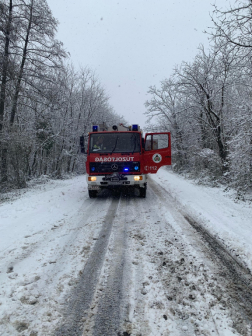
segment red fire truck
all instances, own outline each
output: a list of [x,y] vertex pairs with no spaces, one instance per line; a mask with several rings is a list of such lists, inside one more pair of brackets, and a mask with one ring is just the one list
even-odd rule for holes
[[105,125],[94,125],[91,132],[88,135],[88,148],[85,152],[84,143],[84,136],[80,137],[81,152],[87,154],[86,167],[89,197],[94,198],[100,190],[107,188],[130,187],[138,189],[140,197],[146,198],[147,180],[147,174],[155,174],[161,166],[167,165],[171,165],[171,138],[169,132],[153,133],[147,133],[144,138],[141,130],[138,125],[134,125],[127,127],[121,124],[108,127]]

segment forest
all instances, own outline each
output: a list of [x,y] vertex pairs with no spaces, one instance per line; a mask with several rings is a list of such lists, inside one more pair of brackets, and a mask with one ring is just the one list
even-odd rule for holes
[[[52,14],[46,0],[0,0],[0,187],[2,192],[11,188],[24,188],[28,180],[45,175],[55,178],[60,178],[69,173],[83,173],[85,156],[80,155],[79,140],[80,134],[86,136],[93,123],[107,122],[109,124],[125,121],[113,109],[109,102],[109,98],[97,76],[92,70],[84,66],[77,71],[71,63],[70,54],[56,38],[58,23]],[[213,6],[212,19],[212,27],[207,29],[206,33],[209,37],[209,47],[200,46],[192,63],[184,62],[175,68],[171,75],[164,73],[164,79],[158,87],[154,86],[149,88],[149,98],[145,105],[148,122],[146,130],[172,131],[172,147],[173,169],[178,172],[186,172],[202,181],[222,183],[237,190],[240,195],[248,194],[252,188],[252,118],[251,108],[252,96],[252,4],[250,0],[237,0],[234,7],[228,7],[225,11]]]
[[46,0],[0,0],[0,163],[0,183],[1,191],[25,187],[28,180],[44,175],[60,178],[65,174],[76,172],[84,172],[84,157],[79,154],[79,138],[82,134],[86,135],[91,128],[92,123],[117,123],[123,120],[115,112],[109,102],[109,98],[94,72],[90,68],[84,67],[76,71],[71,64],[70,54],[64,48],[63,43],[55,39],[58,23],[53,16]]
[[154,86],[149,88],[150,98],[146,103],[149,130],[168,130],[172,131],[173,147],[173,169],[179,172],[185,172],[201,181],[216,185],[220,183],[237,190],[240,197],[251,192],[252,188],[252,61],[252,2],[248,0],[237,0],[234,7],[231,6],[224,11],[215,6],[212,13],[212,26],[205,33],[209,35],[209,48],[199,46],[197,54],[191,63],[184,62],[175,68],[173,73],[162,81],[158,87]]

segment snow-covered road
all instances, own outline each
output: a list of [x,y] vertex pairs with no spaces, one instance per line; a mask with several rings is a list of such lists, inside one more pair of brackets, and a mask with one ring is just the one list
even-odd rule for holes
[[143,199],[131,194],[104,192],[96,199],[88,199],[85,175],[63,181],[52,181],[22,193],[18,198],[3,202],[0,207],[0,335],[19,335],[40,336],[44,335],[127,336],[210,335],[252,335],[252,210],[249,204],[237,203],[220,189],[199,186],[165,169],[160,169],[157,175],[151,176],[148,181],[147,199]]

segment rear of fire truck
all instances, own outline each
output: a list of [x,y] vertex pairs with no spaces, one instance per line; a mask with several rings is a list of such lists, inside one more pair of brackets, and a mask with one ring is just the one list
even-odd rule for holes
[[94,125],[88,136],[88,148],[86,153],[84,147],[84,136],[80,138],[81,150],[87,154],[86,166],[89,197],[95,198],[100,190],[109,188],[113,189],[118,188],[133,188],[138,189],[140,197],[146,198],[147,180],[147,173],[156,173],[161,166],[171,164],[171,156],[170,133],[166,132],[160,133],[147,133],[144,140],[141,128],[137,125],[126,127],[121,124],[110,127]]

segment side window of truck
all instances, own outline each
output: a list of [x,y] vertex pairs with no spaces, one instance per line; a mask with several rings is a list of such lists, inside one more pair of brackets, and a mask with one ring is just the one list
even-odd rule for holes
[[168,148],[169,144],[168,143],[168,135],[166,134],[154,134],[152,135],[147,135],[145,145],[145,150],[147,151],[152,150],[156,150],[161,149]]

